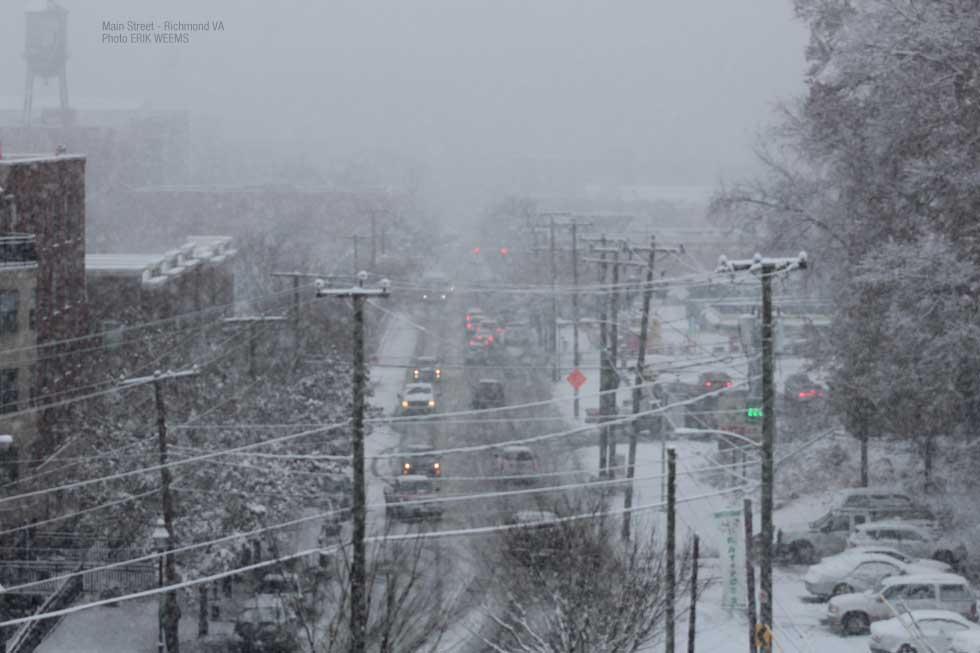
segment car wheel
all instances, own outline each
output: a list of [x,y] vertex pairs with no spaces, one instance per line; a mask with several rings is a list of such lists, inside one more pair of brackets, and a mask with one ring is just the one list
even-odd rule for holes
[[852,612],[845,615],[842,621],[842,625],[845,633],[849,635],[861,635],[868,632],[870,625],[870,620],[866,614],[858,612]]
[[948,564],[951,566],[955,566],[956,562],[956,558],[952,551],[946,550],[941,550],[936,552],[933,556],[935,560]]
[[917,653],[917,649],[912,646],[908,644],[903,644],[900,649],[898,653]]
[[854,589],[850,585],[846,583],[840,583],[835,585],[832,591],[832,595],[837,596],[843,594],[853,593]]
[[795,563],[800,564],[813,564],[818,562],[815,547],[808,541],[795,542],[792,549],[793,553],[792,557]]

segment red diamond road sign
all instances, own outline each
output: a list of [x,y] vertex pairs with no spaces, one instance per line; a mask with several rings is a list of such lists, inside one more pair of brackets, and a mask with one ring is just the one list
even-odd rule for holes
[[576,368],[565,378],[571,386],[576,390],[580,389],[581,386],[585,383],[586,379],[585,375],[581,371]]

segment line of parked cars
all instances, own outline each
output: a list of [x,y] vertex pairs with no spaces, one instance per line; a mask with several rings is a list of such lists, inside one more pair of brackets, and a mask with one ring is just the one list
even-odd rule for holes
[[836,632],[846,635],[869,634],[870,653],[980,653],[980,631],[977,596],[968,580],[955,572],[968,556],[966,544],[940,528],[934,515],[907,495],[886,490],[866,488],[848,491],[833,509],[810,525],[808,531],[782,533],[775,550],[787,561],[812,563],[803,578],[806,590],[815,597],[828,600],[824,623]]

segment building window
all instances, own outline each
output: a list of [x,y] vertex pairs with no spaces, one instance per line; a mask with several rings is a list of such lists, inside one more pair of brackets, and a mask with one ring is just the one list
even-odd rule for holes
[[7,368],[5,369],[0,369],[0,413],[10,413],[18,410],[18,368]]
[[18,330],[18,298],[19,294],[17,290],[0,290],[0,334],[15,334]]

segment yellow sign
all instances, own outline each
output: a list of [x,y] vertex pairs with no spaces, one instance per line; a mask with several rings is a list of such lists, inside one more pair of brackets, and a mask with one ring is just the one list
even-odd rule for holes
[[772,634],[770,629],[764,624],[756,624],[755,629],[755,644],[759,649],[770,650],[772,639]]

